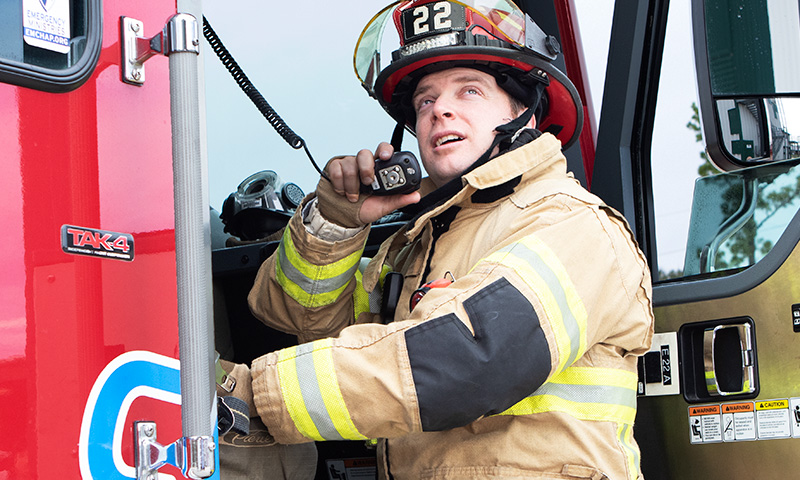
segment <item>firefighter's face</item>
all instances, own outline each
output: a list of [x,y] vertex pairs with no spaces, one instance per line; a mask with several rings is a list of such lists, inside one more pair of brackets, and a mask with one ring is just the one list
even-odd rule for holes
[[412,98],[413,105],[417,115],[416,132],[422,162],[429,176],[438,187],[459,176],[489,148],[495,136],[495,127],[507,123],[518,115],[512,107],[511,97],[498,86],[493,76],[472,68],[454,68],[426,75],[419,83]]

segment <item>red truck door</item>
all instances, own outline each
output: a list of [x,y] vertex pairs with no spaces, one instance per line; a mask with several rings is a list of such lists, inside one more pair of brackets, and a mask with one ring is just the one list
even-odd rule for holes
[[159,57],[147,62],[147,81],[139,87],[121,82],[120,16],[133,17],[143,22],[148,37],[157,34],[177,9],[174,1],[25,0],[0,4],[0,195],[2,224],[11,232],[7,246],[0,249],[0,470],[0,479],[37,478],[134,478],[131,422],[142,419],[158,421],[158,437],[168,444],[181,436],[178,375],[178,337],[168,59]]

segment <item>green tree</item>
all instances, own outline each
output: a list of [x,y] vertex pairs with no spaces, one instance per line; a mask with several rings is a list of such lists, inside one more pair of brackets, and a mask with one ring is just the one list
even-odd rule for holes
[[[686,125],[686,127],[695,133],[696,142],[701,143],[703,140],[701,124],[700,125],[699,109],[695,101],[691,104],[692,115],[690,120]],[[701,164],[698,168],[698,175],[702,177],[718,173],[719,171],[709,159],[705,150],[701,150],[699,155],[702,160]]]

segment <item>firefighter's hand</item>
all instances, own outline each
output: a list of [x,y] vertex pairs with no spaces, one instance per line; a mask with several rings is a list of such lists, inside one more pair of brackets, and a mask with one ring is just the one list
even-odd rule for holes
[[277,444],[258,415],[253,399],[251,372],[247,365],[234,363],[218,359],[216,366],[217,417],[220,443],[228,445],[268,446]]
[[251,384],[251,376],[249,367],[244,364],[235,364],[225,360],[220,359],[217,361],[216,384],[217,397],[235,397],[243,401],[246,405],[248,416],[253,417],[258,416],[254,402]]
[[385,161],[391,158],[394,148],[388,143],[382,142],[374,152],[364,148],[354,156],[336,157],[329,162],[326,169],[330,182],[322,178],[317,189],[320,211],[325,218],[342,226],[351,228],[366,225],[400,208],[420,200],[420,192],[414,192],[406,195],[372,196],[360,193],[361,185],[370,185],[374,182],[375,161]]

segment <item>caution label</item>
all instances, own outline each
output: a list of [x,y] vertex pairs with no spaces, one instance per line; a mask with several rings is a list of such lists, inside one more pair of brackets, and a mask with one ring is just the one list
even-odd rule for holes
[[789,399],[756,402],[758,439],[787,438],[791,436],[791,425],[789,413]]

